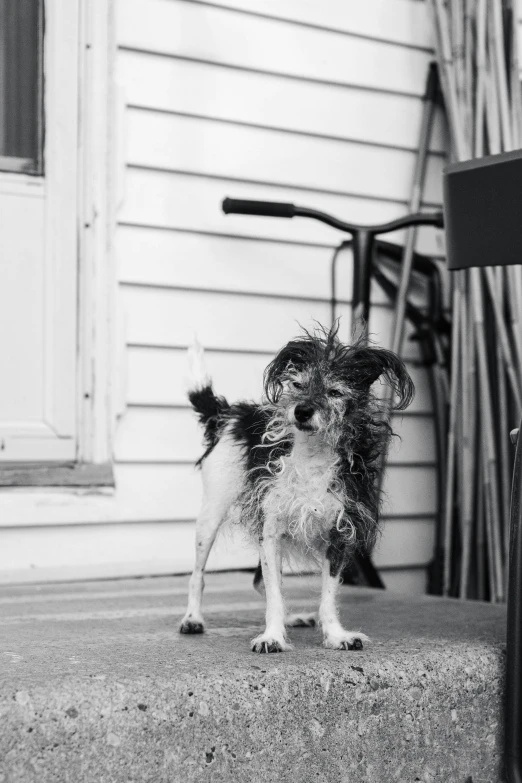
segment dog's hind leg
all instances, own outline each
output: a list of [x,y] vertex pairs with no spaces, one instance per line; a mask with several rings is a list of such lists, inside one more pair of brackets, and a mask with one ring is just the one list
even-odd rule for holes
[[254,589],[262,596],[265,597],[265,588],[262,569],[261,560],[259,560],[255,573],[254,572],[253,585]]
[[[299,612],[285,615],[285,627],[315,627],[317,624],[317,613],[313,612],[309,613],[305,612]],[[253,585],[254,589],[262,596],[265,597],[265,588],[261,563],[260,560],[254,574]]]
[[188,602],[187,611],[180,625],[180,632],[186,634],[195,634],[204,632],[204,623],[201,611],[202,598],[204,587],[204,570],[213,544],[222,521],[222,517],[218,509],[212,507],[205,502],[196,523],[196,555],[195,566],[189,581]]
[[285,626],[290,627],[315,627],[317,624],[317,613],[313,612],[309,613],[305,612],[299,612],[286,615],[285,620]]
[[224,437],[215,447],[204,461],[202,467],[204,490],[204,498],[202,508],[196,523],[196,551],[195,566],[189,582],[188,608],[180,626],[180,632],[186,634],[195,634],[204,632],[204,623],[201,611],[201,605],[204,586],[204,570],[213,544],[219,529],[226,518],[241,489],[243,474],[241,466],[241,454],[236,445]]

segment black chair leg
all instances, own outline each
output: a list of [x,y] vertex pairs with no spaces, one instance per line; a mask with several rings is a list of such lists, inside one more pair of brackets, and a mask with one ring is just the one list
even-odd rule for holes
[[517,443],[514,466],[511,500],[509,574],[507,609],[507,644],[505,694],[505,770],[508,783],[522,783],[522,435],[522,420],[519,429],[512,432],[512,440]]

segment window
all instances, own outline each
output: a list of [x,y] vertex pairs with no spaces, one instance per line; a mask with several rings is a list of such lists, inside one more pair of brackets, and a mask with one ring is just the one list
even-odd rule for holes
[[42,0],[0,0],[0,170],[38,174],[42,173],[42,121],[43,9]]

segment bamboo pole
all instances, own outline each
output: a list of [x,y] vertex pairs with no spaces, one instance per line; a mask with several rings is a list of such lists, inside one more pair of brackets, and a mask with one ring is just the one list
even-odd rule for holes
[[491,18],[492,23],[489,32],[493,51],[495,79],[498,93],[499,106],[502,134],[504,145],[504,149],[509,150],[513,148],[511,128],[512,130],[508,92],[507,75],[504,54],[504,47],[501,0],[490,0]]
[[497,459],[494,430],[490,382],[487,363],[487,352],[484,329],[484,315],[481,282],[478,269],[472,269],[471,278],[474,314],[475,319],[479,376],[479,386],[481,397],[481,412],[483,416],[483,429],[485,448],[484,473],[484,480],[486,488],[486,516],[491,534],[488,542],[492,547],[493,581],[495,585],[495,600],[502,600],[504,592],[502,575],[499,506],[497,475]]
[[[497,335],[499,339],[499,346],[501,350],[512,391],[517,407],[522,411],[522,392],[514,361],[510,343],[505,323],[503,319],[501,300],[499,294],[498,276],[491,267],[486,267],[485,272],[490,298],[494,313],[496,326]],[[496,272],[501,271],[497,269]]]
[[485,95],[486,73],[486,39],[487,17],[487,7],[486,0],[478,0],[477,12],[476,31],[477,42],[476,59],[477,76],[475,93],[476,97],[475,104],[474,151],[475,157],[479,157],[483,154],[484,144],[484,115]]
[[[476,343],[472,307],[468,305],[468,325],[467,329],[468,341],[468,365],[466,369],[468,376],[468,385],[470,398],[469,403],[469,433],[470,451],[473,459],[469,476],[468,476],[470,508],[468,510],[471,515],[473,525],[475,521],[474,515],[477,495],[483,496],[481,474],[477,469],[476,456],[479,450],[480,436],[477,426],[478,411],[477,398],[478,378],[476,356]],[[470,561],[468,571],[471,571],[472,565]],[[471,572],[467,578],[471,581]]]
[[487,563],[488,567],[487,571],[489,592],[491,602],[495,602],[499,601],[497,564],[495,555],[498,550],[495,539],[493,516],[492,499],[490,480],[490,476],[486,460],[483,460],[483,478],[485,490],[484,495],[484,511],[486,550]]
[[512,139],[515,150],[519,148],[522,141],[522,92],[520,78],[520,68],[518,52],[519,27],[520,13],[520,5],[519,0],[511,0],[512,23],[511,28],[512,37],[511,46],[511,105]]
[[464,36],[465,32],[464,23],[464,4],[463,0],[453,0],[453,4],[450,8],[451,14],[451,41],[452,59],[455,76],[455,84],[457,103],[460,108],[460,112],[464,135],[467,136],[466,115],[465,107],[466,103],[465,66],[464,43]]
[[443,89],[445,93],[446,108],[451,131],[455,146],[455,152],[457,160],[465,160],[468,156],[468,144],[464,134],[459,112],[453,59],[446,10],[441,0],[430,0],[436,21],[438,33],[436,37],[439,50],[439,57],[445,77],[443,81]]
[[[511,472],[509,454],[509,416],[507,388],[504,361],[501,346],[497,342],[496,349],[498,384],[499,414],[498,419],[498,440],[500,464],[500,493],[502,520],[503,558],[505,566],[504,571],[504,590],[507,591],[507,580],[509,556],[510,499],[510,478]],[[495,271],[497,301],[501,310],[504,305],[504,277],[502,268],[498,267]]]
[[[434,66],[430,66],[430,70],[427,84],[419,139],[420,139],[418,152],[416,158],[409,208],[410,213],[419,212],[422,204],[422,196],[424,188],[428,151],[434,114],[438,80],[436,72],[431,70]],[[411,275],[414,251],[417,233],[417,229],[413,227],[408,230],[403,256],[393,324],[391,349],[396,353],[400,353],[402,347],[407,297]]]
[[[453,505],[454,495],[456,450],[455,445],[457,423],[459,384],[458,364],[459,360],[459,339],[454,340],[452,335],[451,379],[450,414],[448,441],[447,468],[445,486],[444,535],[443,572],[443,595],[449,596],[451,586],[451,549],[453,530],[453,516],[454,510]],[[454,326],[453,333],[457,338],[460,321],[460,314],[461,294],[460,289],[456,287],[454,296],[453,321]]]
[[469,139],[473,140],[473,102],[474,90],[473,57],[472,57],[474,38],[474,18],[473,14],[475,5],[475,0],[466,0],[465,9],[465,36],[464,45],[465,67],[466,101],[465,112],[466,110],[466,123],[467,135]]
[[[450,413],[446,468],[444,522],[443,585],[443,595],[449,595],[451,587],[451,544],[453,532],[453,519],[455,484],[457,424],[457,404],[459,393],[458,359],[460,342],[459,338],[460,316],[460,288],[457,280],[454,287],[453,300],[452,349],[450,404]],[[441,72],[442,76],[441,81],[452,139],[454,144],[455,157],[460,160],[466,157],[467,147],[460,120],[448,23],[446,11],[441,0],[430,0],[437,31],[436,39]]]
[[459,594],[461,598],[466,598],[468,591],[473,510],[471,477],[473,472],[473,453],[471,449],[471,439],[472,428],[470,418],[470,395],[468,369],[470,361],[468,331],[468,309],[466,292],[464,283],[461,300],[461,327],[460,331],[461,343],[461,367],[462,405],[460,413],[463,445],[462,452],[462,476],[461,480],[462,486],[462,550]]
[[[520,4],[519,0],[511,0],[510,4],[511,14],[511,58],[510,67],[511,80],[510,89],[511,109],[512,139],[513,149],[518,149],[522,144],[522,93],[520,77],[519,50],[518,46],[519,36]],[[510,284],[515,286],[517,306],[518,329],[514,332],[519,362],[519,372],[522,379],[522,336],[520,326],[522,322],[522,265],[508,268],[512,271]]]
[[[455,521],[462,526],[462,565],[458,593],[464,598],[472,587],[471,550],[474,539],[480,555],[484,531],[486,535],[487,577],[491,601],[503,600],[507,560],[506,510],[508,503],[509,454],[506,437],[509,411],[508,389],[516,407],[522,408],[522,269],[510,267],[508,271],[487,269],[483,275],[478,268],[454,277],[450,415],[444,513],[445,533],[444,592],[448,595],[452,581],[451,545]],[[468,158],[472,149],[475,157],[512,149],[522,140],[522,98],[519,79],[515,24],[510,25],[511,44],[506,51],[501,0],[429,0],[434,18],[440,74],[455,159],[462,161]],[[481,570],[486,563],[478,556],[475,582],[478,595],[483,597],[484,581]],[[493,356],[488,358],[486,336],[493,331],[497,338]],[[516,21],[518,0],[504,0]],[[480,469],[475,474],[473,459],[476,453],[481,453]],[[492,305],[484,310],[484,295]],[[457,497],[459,514],[455,516]],[[494,410],[494,398],[499,410]]]
[[[492,0],[492,22],[490,27],[492,68],[494,81],[490,83],[488,107],[492,133],[490,147],[490,154],[497,154],[502,150],[509,151],[513,149],[512,123],[513,114],[509,105],[506,68],[503,53],[502,21],[500,0]],[[517,373],[522,384],[522,269],[510,265],[507,271],[509,282],[508,290],[509,294],[512,330],[517,357]],[[497,135],[497,129],[499,125],[498,117],[500,117],[500,124],[501,134]],[[518,62],[517,54],[513,52],[514,62]],[[519,101],[520,103],[520,89],[518,89]]]

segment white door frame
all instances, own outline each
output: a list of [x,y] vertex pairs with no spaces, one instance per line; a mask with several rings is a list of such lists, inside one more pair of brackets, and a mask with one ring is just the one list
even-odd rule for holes
[[116,419],[113,381],[116,364],[115,320],[117,281],[113,248],[116,220],[116,182],[120,176],[118,157],[116,153],[116,118],[118,103],[114,77],[116,52],[114,16],[114,0],[77,0],[81,6],[80,63],[80,176],[79,244],[80,252],[79,305],[79,460],[84,463],[110,466]]
[[[69,486],[110,485],[112,481],[112,449],[115,419],[113,400],[114,336],[116,277],[112,248],[114,232],[114,118],[116,104],[113,77],[116,51],[113,16],[113,0],[45,0],[45,30],[44,53],[46,142],[44,179],[12,174],[0,175],[0,184],[20,189],[37,187],[45,197],[46,322],[44,327],[47,334],[45,420],[60,449],[46,457],[44,449],[45,432],[37,432],[43,448],[34,450],[29,458],[23,453],[7,459],[22,460],[16,465],[0,465],[0,486],[64,485]],[[76,389],[63,380],[71,377],[71,361],[75,366]],[[67,316],[61,325],[56,315],[59,307]],[[77,328],[71,329],[62,325],[72,322]],[[65,279],[65,288],[56,284]]]

